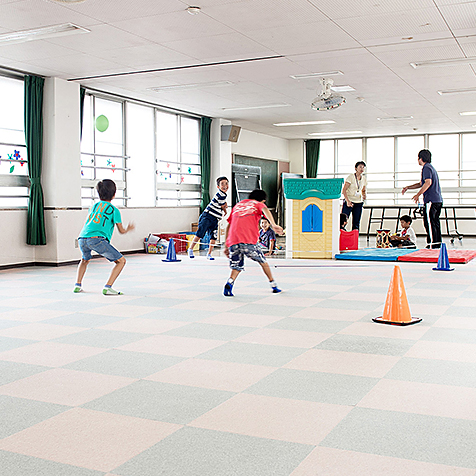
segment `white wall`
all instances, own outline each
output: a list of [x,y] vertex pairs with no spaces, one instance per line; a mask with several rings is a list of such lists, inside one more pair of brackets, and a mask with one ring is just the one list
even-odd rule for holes
[[283,161],[289,161],[289,157],[288,140],[270,136],[242,129],[237,143],[231,143],[231,152],[234,154],[244,155],[264,159],[271,159]]
[[[0,219],[3,231],[0,235],[0,266],[35,262],[46,263],[63,263],[80,259],[80,251],[76,247],[76,239],[86,219],[88,210],[45,210],[45,218],[47,241],[47,246],[30,246],[25,243],[27,210],[0,210]],[[129,251],[143,250],[143,240],[151,233],[171,233],[191,230],[191,223],[196,222],[198,218],[198,207],[185,207],[181,208],[142,208],[120,209],[124,225],[133,221],[137,229],[127,234],[121,235],[115,230],[111,243],[122,252]]]
[[43,123],[44,121],[43,147],[42,184],[44,191],[44,203],[46,207],[81,207],[80,140],[80,111],[79,84],[55,78],[46,78],[44,92]]
[[26,232],[27,210],[0,210],[0,221],[2,229],[0,236],[0,266],[16,264],[29,263],[35,261],[35,247],[26,244]]
[[288,143],[289,156],[290,168],[290,173],[294,173],[305,174],[305,167],[304,140],[289,140]]

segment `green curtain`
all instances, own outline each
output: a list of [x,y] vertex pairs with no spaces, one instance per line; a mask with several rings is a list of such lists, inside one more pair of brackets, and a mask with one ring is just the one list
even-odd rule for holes
[[42,113],[43,101],[44,78],[31,75],[24,76],[24,122],[25,136],[28,159],[28,172],[30,180],[30,191],[28,207],[27,228],[27,234],[26,243],[30,245],[46,245],[43,193],[40,181],[42,164],[43,132],[43,117]]
[[314,139],[305,141],[306,161],[306,178],[317,178],[317,172],[319,159],[320,143],[320,139]]
[[200,126],[200,155],[201,177],[201,197],[200,210],[202,213],[210,201],[209,188],[210,184],[211,162],[211,151],[210,132],[212,119],[208,117],[201,117]]
[[84,118],[84,105],[86,89],[84,87],[80,87],[80,137],[82,140],[83,116]]

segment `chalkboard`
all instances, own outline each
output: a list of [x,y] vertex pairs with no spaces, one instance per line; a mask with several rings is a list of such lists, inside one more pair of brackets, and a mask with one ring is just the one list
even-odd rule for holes
[[234,163],[237,164],[256,166],[261,168],[261,187],[267,193],[268,197],[266,204],[269,208],[276,208],[278,197],[278,161],[269,160],[234,154]]

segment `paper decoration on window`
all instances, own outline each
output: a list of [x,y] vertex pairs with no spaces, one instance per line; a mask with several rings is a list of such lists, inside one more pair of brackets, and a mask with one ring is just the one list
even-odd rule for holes
[[111,159],[107,159],[107,166],[111,166],[112,162]]
[[172,178],[172,174],[169,174],[169,178]]
[[111,164],[112,171],[114,174],[115,170],[115,164]]
[[20,152],[16,150],[14,150],[14,158],[17,160],[21,160]]
[[13,173],[15,167],[13,164],[10,168],[10,169],[9,173]]
[[107,117],[103,115],[101,115],[96,118],[96,129],[100,132],[104,132],[108,129],[109,125],[109,121]]
[[181,176],[181,183],[185,182],[184,181],[184,176]]
[[167,164],[167,168],[170,168],[170,164],[168,162]]

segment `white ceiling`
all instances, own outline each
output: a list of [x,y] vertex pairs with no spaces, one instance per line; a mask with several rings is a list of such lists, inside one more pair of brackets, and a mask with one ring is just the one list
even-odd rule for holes
[[[181,0],[86,0],[81,3],[62,3],[52,0],[0,0],[0,33],[70,22],[89,29],[89,33],[40,40],[0,47],[0,66],[42,75],[69,79],[109,75],[116,76],[76,80],[84,86],[120,94],[212,117],[223,117],[247,129],[289,139],[310,137],[309,132],[363,131],[361,135],[375,135],[475,131],[476,117],[458,115],[460,111],[476,110],[476,92],[441,96],[437,90],[476,87],[476,64],[413,69],[409,62],[476,56],[476,1],[446,0],[193,0],[203,10],[193,17],[185,9],[191,4]],[[290,75],[339,70],[345,75],[333,77],[336,85],[351,85],[356,91],[343,93],[348,102],[336,110],[319,112],[311,110],[310,103],[319,88],[317,79],[293,80]],[[234,85],[202,88],[194,90],[151,92],[147,88],[180,84],[205,83],[230,80]],[[336,124],[313,126],[275,127],[272,123],[334,119]],[[260,106],[284,102],[288,107],[227,111],[222,108]],[[274,59],[209,66],[208,64],[281,55]],[[122,75],[118,74],[193,65],[199,67]],[[376,118],[412,115],[412,120],[380,121]]]

